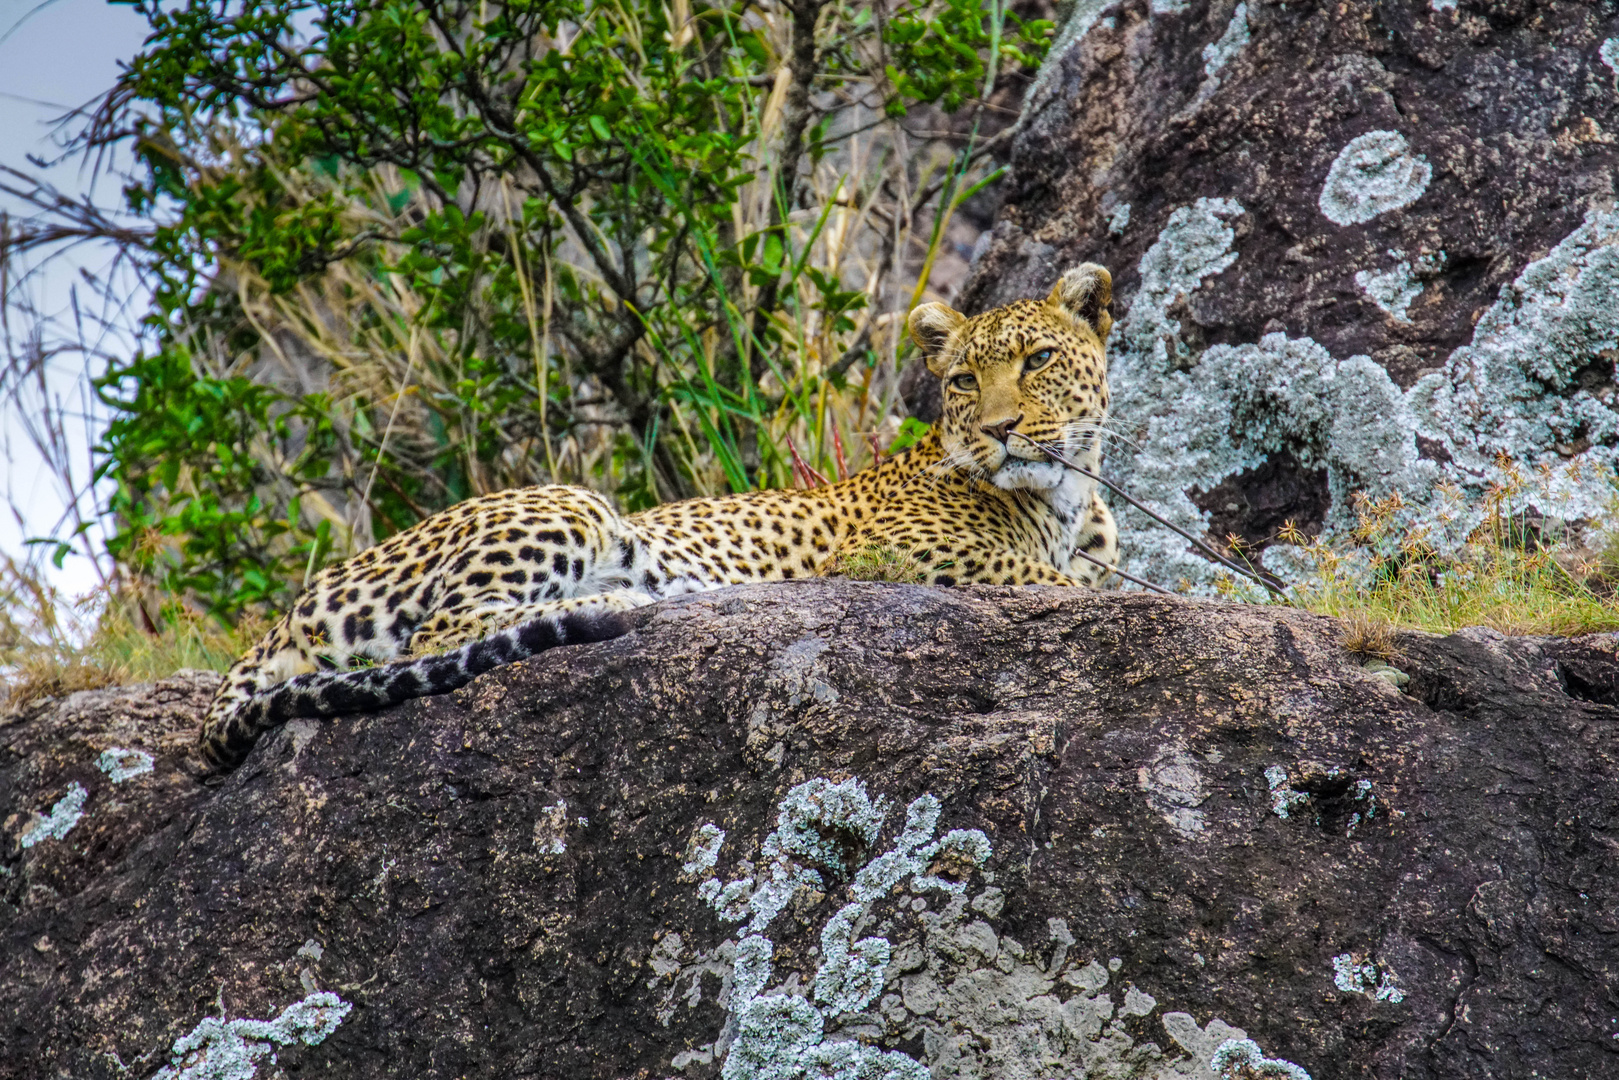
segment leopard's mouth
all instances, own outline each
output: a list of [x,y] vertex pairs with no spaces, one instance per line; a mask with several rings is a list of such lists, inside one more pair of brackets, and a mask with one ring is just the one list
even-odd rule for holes
[[991,439],[991,448],[1001,452],[1000,468],[1020,464],[1052,464],[1053,459],[1047,447],[1064,456],[1071,456],[1071,450],[1060,435],[1045,437],[1013,432],[1004,444]]

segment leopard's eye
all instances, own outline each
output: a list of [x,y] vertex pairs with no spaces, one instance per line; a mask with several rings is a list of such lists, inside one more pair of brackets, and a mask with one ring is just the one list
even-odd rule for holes
[[977,388],[978,383],[976,377],[971,374],[962,374],[954,377],[951,381],[953,387],[958,390],[965,391],[971,391]]
[[1023,369],[1024,373],[1038,370],[1050,363],[1054,355],[1053,350],[1048,348],[1035,353],[1026,358]]

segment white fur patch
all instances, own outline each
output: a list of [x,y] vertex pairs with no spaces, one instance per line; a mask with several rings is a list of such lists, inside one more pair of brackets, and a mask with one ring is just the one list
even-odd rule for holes
[[1067,470],[1061,465],[1047,461],[1034,462],[1008,457],[990,478],[992,483],[1003,490],[1023,490],[1050,491],[1062,484]]

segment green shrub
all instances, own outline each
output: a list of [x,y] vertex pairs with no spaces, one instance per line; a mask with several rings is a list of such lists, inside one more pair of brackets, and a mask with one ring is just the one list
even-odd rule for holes
[[116,414],[101,447],[101,475],[115,484],[112,552],[131,581],[154,594],[180,597],[225,619],[282,603],[314,570],[471,494],[538,481],[581,482],[612,492],[630,510],[670,498],[787,483],[789,436],[826,469],[839,430],[863,463],[868,433],[886,442],[896,431],[893,379],[906,307],[922,294],[955,208],[995,175],[978,131],[987,88],[1041,58],[1050,24],[1013,19],[996,0],[753,3],[387,0],[250,0],[231,6],[192,0],[147,9],[153,33],[104,110],[98,135],[126,128],[137,134],[129,207],[158,222],[138,253],[156,288],[142,353],[113,362],[98,385]]

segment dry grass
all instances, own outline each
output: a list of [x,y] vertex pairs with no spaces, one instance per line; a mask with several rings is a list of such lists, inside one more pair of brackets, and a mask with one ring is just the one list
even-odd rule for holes
[[264,621],[246,616],[236,627],[226,627],[206,615],[176,607],[163,613],[161,629],[154,631],[136,607],[113,597],[71,604],[34,574],[7,560],[0,568],[0,672],[4,672],[5,689],[0,708],[13,709],[41,699],[83,690],[154,680],[187,668],[223,671],[265,630]]
[[852,580],[918,584],[925,580],[925,567],[908,551],[890,546],[873,544],[854,551],[840,551],[834,554],[825,571],[827,576],[840,577]]
[[1315,581],[1293,590],[1298,606],[1347,621],[1346,647],[1352,651],[1385,658],[1392,629],[1413,629],[1445,634],[1467,626],[1483,626],[1508,634],[1569,636],[1619,630],[1619,602],[1613,585],[1619,581],[1619,538],[1599,553],[1582,549],[1516,507],[1528,484],[1521,475],[1508,470],[1507,481],[1486,494],[1483,521],[1457,550],[1440,552],[1425,528],[1411,529],[1400,524],[1403,506],[1398,497],[1357,501],[1358,526],[1348,543],[1331,544],[1301,536],[1291,526],[1282,539],[1301,545],[1316,567]]
[[1357,614],[1344,619],[1344,633],[1342,644],[1346,651],[1363,657],[1380,659],[1386,662],[1392,662],[1396,656],[1394,626],[1389,622]]

